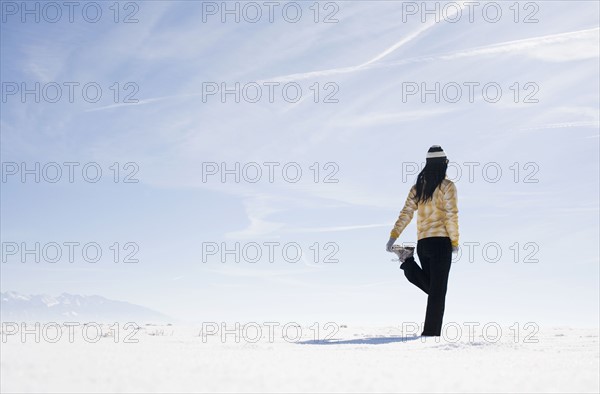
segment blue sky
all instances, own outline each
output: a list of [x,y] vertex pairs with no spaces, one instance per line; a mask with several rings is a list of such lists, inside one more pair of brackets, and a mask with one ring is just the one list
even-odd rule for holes
[[[599,295],[599,148],[599,4],[592,1],[546,1],[526,10],[522,1],[517,24],[509,3],[502,3],[503,17],[495,23],[487,22],[477,8],[470,23],[465,7],[457,23],[404,14],[401,2],[337,2],[336,23],[314,23],[310,2],[300,2],[304,14],[298,23],[287,22],[276,11],[274,21],[236,22],[209,15],[203,23],[203,2],[137,2],[137,23],[114,23],[108,3],[102,3],[103,17],[98,23],[88,23],[76,12],[73,24],[64,18],[59,23],[25,21],[9,14],[1,27],[3,93],[9,83],[97,83],[105,93],[96,104],[77,97],[52,103],[10,96],[2,104],[2,162],[33,163],[95,162],[104,170],[100,183],[81,180],[37,183],[12,176],[1,184],[2,243],[98,242],[106,259],[99,262],[20,263],[14,256],[1,266],[1,291],[96,294],[149,306],[180,319],[202,321],[219,319],[301,321],[328,320],[368,323],[419,321],[424,317],[425,296],[406,281],[383,247],[415,176],[402,173],[405,166],[422,163],[429,145],[440,144],[463,174],[457,181],[461,243],[500,244],[503,257],[496,263],[487,262],[479,250],[471,264],[464,254],[452,267],[447,303],[446,321],[537,322],[541,324],[598,325]],[[202,262],[202,243],[297,242],[306,258],[294,265],[279,259],[273,263]],[[203,183],[202,166],[206,162],[228,163],[297,163],[304,172],[298,183],[288,183],[279,174],[273,182],[220,182],[216,176]],[[203,83],[296,83],[304,89],[301,101],[285,102],[277,89],[274,102],[202,101]],[[495,83],[504,92],[496,103],[487,102],[476,87],[473,102],[402,98],[403,85],[434,87],[437,81],[442,86],[462,85],[465,98],[467,83]],[[116,243],[136,242],[138,264],[111,263],[109,246]],[[337,244],[337,265],[310,262],[310,245]],[[111,164],[136,163],[138,183],[111,182]],[[127,82],[136,84],[138,104],[114,102],[110,88],[117,81],[122,95]],[[316,161],[321,168],[320,177],[328,173],[325,163],[335,163],[337,183],[314,182],[310,168]],[[480,170],[486,165],[503,170],[497,182],[488,182]],[[399,238],[402,243],[417,240],[414,221]],[[338,88],[334,103],[323,102],[327,82]],[[472,181],[467,180],[467,163],[477,163]],[[314,102],[310,87],[319,84],[319,102]],[[522,261],[530,251],[539,262],[527,264]],[[525,96],[535,91],[536,104],[524,102]],[[522,23],[533,10],[537,23]],[[520,252],[517,263],[513,262],[515,242]],[[520,168],[516,183],[514,162]]]

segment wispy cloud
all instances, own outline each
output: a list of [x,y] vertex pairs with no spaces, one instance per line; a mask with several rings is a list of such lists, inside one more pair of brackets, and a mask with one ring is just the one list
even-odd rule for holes
[[167,100],[176,99],[196,97],[202,96],[199,94],[186,94],[184,95],[176,95],[160,97],[144,99],[140,100],[135,103],[119,103],[103,106],[101,106],[85,110],[85,112],[92,112],[118,108],[130,107],[134,106],[150,104]]
[[[553,61],[568,61],[598,57],[598,52],[596,50],[599,28],[582,30],[509,41],[483,46],[474,47],[466,50],[408,58],[400,61],[375,63],[410,41],[403,40],[384,51],[374,58],[362,64],[355,66],[286,75],[268,79],[283,82],[323,77],[381,67],[391,67],[413,63],[443,60],[452,60],[469,57],[518,53],[524,53],[530,56]],[[432,26],[425,28],[419,29],[418,34],[410,35],[411,40]],[[537,50],[545,46],[552,46],[552,50]],[[580,46],[573,46],[574,41],[582,42]],[[560,43],[560,47],[555,46]]]
[[[358,65],[323,70],[292,74],[270,78],[269,81],[285,82],[294,81],[305,79],[315,79],[323,77],[354,72],[363,70],[378,62],[407,44],[416,39],[428,30],[437,25],[436,21],[432,18],[428,22],[424,23],[418,28],[401,39],[372,58]],[[453,8],[451,13],[448,14],[448,18],[452,18],[458,12],[464,8],[464,2],[460,1],[457,8]]]
[[[597,46],[598,35],[600,28],[593,28],[582,30],[574,31],[510,41],[502,42],[495,44],[477,47],[451,53],[437,55],[432,57],[423,57],[422,60],[452,60],[467,57],[516,53],[523,53],[532,57],[537,57],[545,60],[560,61],[568,61],[598,57]],[[539,48],[551,47],[552,51],[538,51]],[[582,45],[573,45],[577,42],[582,43]],[[571,47],[574,50],[566,50]],[[401,64],[399,63],[388,63],[391,64]]]
[[[357,65],[277,76],[256,81],[257,83],[274,82],[281,83],[341,75],[375,68],[388,67],[395,67],[413,63],[439,61],[448,61],[471,57],[512,54],[518,53],[548,61],[571,61],[598,57],[597,42],[600,28],[594,28],[503,42],[484,46],[475,47],[463,50],[424,56],[412,57],[399,61],[391,62],[380,62],[385,58],[403,46],[417,38],[435,25],[433,21],[425,24],[396,43],[369,60]],[[125,104],[121,103],[99,107],[87,110],[89,112],[151,104],[166,100],[185,98],[200,97],[202,94],[184,94],[144,99],[135,104]],[[282,111],[286,112],[297,107],[307,99],[307,95],[297,102],[287,107]]]
[[375,126],[389,124],[397,124],[400,122],[405,122],[414,121],[426,118],[445,115],[458,110],[458,108],[446,107],[438,108],[423,110],[408,110],[391,113],[376,112],[357,116],[350,116],[334,120],[331,125],[347,127],[362,127]]
[[522,131],[543,130],[547,129],[583,127],[588,128],[600,128],[600,121],[581,121],[579,122],[573,122],[553,123],[534,126],[521,128],[518,130]]
[[320,227],[293,228],[289,229],[285,229],[286,232],[314,233],[337,232],[350,231],[366,229],[375,228],[385,227],[389,227],[391,223],[385,223],[383,224],[372,224],[358,225],[342,226]]
[[247,217],[249,222],[248,226],[241,230],[237,231],[232,231],[225,234],[225,237],[229,239],[254,239],[261,238],[272,235],[282,228],[284,224],[268,220],[268,217],[283,210],[282,205],[282,198],[276,195],[260,193],[255,195],[247,196],[244,201],[244,205]]

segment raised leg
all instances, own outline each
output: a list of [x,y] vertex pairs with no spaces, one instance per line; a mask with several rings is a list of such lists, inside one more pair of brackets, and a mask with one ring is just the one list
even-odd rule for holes
[[412,283],[418,287],[427,294],[429,293],[430,279],[428,274],[426,273],[418,266],[413,257],[411,257],[401,264],[400,268],[402,268],[407,279]]

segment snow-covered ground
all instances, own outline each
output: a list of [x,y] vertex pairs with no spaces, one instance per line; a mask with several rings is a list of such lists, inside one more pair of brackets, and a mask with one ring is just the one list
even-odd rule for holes
[[56,343],[50,343],[56,336],[56,326],[39,326],[40,340],[36,342],[34,327],[23,339],[18,326],[5,325],[1,351],[1,392],[372,392],[599,392],[599,329],[579,328],[515,326],[501,327],[502,337],[494,338],[499,326],[491,324],[484,333],[481,325],[474,327],[471,336],[468,326],[463,324],[450,327],[442,338],[421,338],[412,333],[415,327],[358,327],[332,324],[301,327],[301,337],[296,339],[298,328],[289,323],[284,335],[281,325],[257,323],[242,325],[237,331],[232,323],[227,334],[216,324],[189,326],[142,326],[138,331],[123,325],[103,326],[104,336],[96,336],[96,326],[89,326],[86,340],[80,327],[72,329],[72,339],[66,326]]

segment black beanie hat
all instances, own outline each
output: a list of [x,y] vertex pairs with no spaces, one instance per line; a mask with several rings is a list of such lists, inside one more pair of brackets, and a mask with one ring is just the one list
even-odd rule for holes
[[434,145],[429,148],[426,158],[426,162],[428,163],[445,162],[447,159],[446,155],[441,146],[437,145]]

